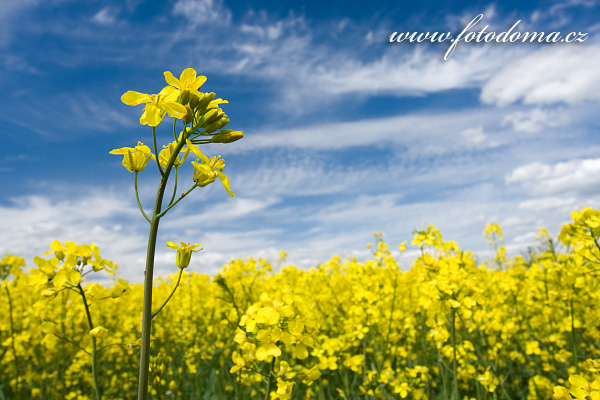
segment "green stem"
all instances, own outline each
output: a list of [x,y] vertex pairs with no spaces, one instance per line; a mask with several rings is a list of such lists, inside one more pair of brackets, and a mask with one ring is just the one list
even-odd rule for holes
[[[487,362],[480,351],[476,341],[469,332],[465,322],[460,312],[457,313],[463,327],[463,331],[467,337],[468,340],[472,343],[476,353],[477,359],[480,364],[486,368],[491,367],[493,372],[496,372],[496,369],[493,364]],[[502,389],[502,395],[510,400],[509,396],[508,398],[506,387],[504,385],[505,377],[503,381],[500,382],[500,386]],[[481,332],[481,330],[475,321],[474,323],[477,329]]]
[[138,173],[138,171],[135,171],[134,182],[135,191],[136,199],[138,206],[142,214],[146,220],[150,223],[150,220],[147,215],[144,211],[141,205],[139,198],[137,181]]
[[180,268],[180,272],[179,273],[177,282],[176,282],[175,286],[170,294],[163,304],[153,313],[151,317],[152,319],[161,311],[171,298],[180,284],[181,277],[183,272],[183,268]]
[[178,179],[178,170],[179,169],[175,168],[175,178],[173,193],[170,201],[169,202],[169,206],[173,205],[173,202],[175,198],[177,189]]
[[391,311],[388,326],[388,330],[385,342],[383,354],[384,358],[387,353],[387,348],[388,348],[391,331],[393,319],[393,314],[395,310],[395,304],[396,300],[397,288],[398,270],[394,269],[392,270],[394,273],[393,296],[392,298]]
[[194,185],[187,191],[180,196],[176,201],[172,203],[164,210],[157,215],[159,219],[160,218],[163,217],[166,213],[180,201],[185,197],[193,190],[198,186],[196,185]]
[[9,286],[5,286],[5,288],[8,300],[9,310],[10,328],[11,344],[11,348],[13,353],[16,382],[15,393],[19,394],[20,390],[19,385],[20,387],[20,375],[18,369],[18,363],[16,350],[14,342],[14,329],[13,310],[12,301],[8,287]]
[[[92,372],[94,385],[95,395],[97,400],[101,400],[101,396],[100,391],[98,378],[97,357],[97,353],[96,338],[92,335]],[[77,286],[82,297],[87,317],[89,330],[95,329],[92,320],[91,315],[85,294],[82,287],[80,283]]]
[[269,374],[267,380],[267,385],[266,389],[265,400],[269,400],[270,399],[270,395],[272,383],[272,378],[275,362],[275,357],[273,357],[270,365],[270,369]]
[[453,308],[451,312],[451,322],[453,352],[453,368],[455,396],[455,400],[460,400],[459,394],[457,374],[457,367],[456,344],[456,336],[455,321],[455,317],[456,309]]
[[172,153],[162,174],[155,201],[152,218],[150,221],[150,229],[148,241],[144,287],[143,309],[142,322],[142,334],[140,350],[140,361],[138,395],[138,400],[146,400],[148,397],[148,384],[151,330],[152,314],[152,296],[153,280],[154,260],[158,230],[160,219],[164,213],[161,213],[162,202],[167,183],[168,177],[178,155],[185,143],[185,136],[177,145]]
[[[577,349],[577,345],[575,332],[574,315],[574,296],[572,293],[570,301],[571,324],[571,332],[573,347],[573,358],[576,369],[577,374],[579,374],[578,356]],[[573,286],[573,292],[575,289],[574,284]]]
[[[366,335],[365,334],[363,341],[363,386],[365,391],[364,398],[366,400],[368,399],[368,392],[367,388],[368,384],[367,379],[367,350],[366,352],[367,346],[367,340],[368,336]],[[367,315],[367,320],[365,323],[366,326],[368,326],[368,317]]]
[[159,158],[159,154],[157,148],[156,135],[155,128],[153,125],[152,129],[153,133],[153,142],[154,148],[155,158],[159,172],[161,172],[160,173],[162,177],[165,173],[162,168],[160,164]]
[[441,356],[441,355],[438,350],[438,367],[440,376],[442,380],[442,385],[445,399],[446,398],[450,398],[448,392],[448,386],[446,374],[446,367]]
[[59,335],[55,333],[53,335],[59,339],[63,340],[68,343],[71,344],[80,350],[91,356],[91,354],[86,350],[73,341],[69,339],[64,336]]

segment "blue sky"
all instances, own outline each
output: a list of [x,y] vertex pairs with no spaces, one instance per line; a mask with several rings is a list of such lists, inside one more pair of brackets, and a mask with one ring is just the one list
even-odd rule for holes
[[[464,248],[489,257],[483,230],[488,221],[502,224],[511,254],[524,253],[541,225],[556,236],[571,211],[586,206],[598,207],[600,197],[600,124],[597,111],[600,99],[600,3],[593,0],[526,2],[396,2],[303,2],[200,0],[142,1],[7,0],[0,3],[0,107],[0,252],[24,256],[28,262],[46,250],[53,239],[99,244],[103,256],[120,264],[119,276],[141,282],[148,226],[138,211],[133,192],[133,175],[122,168],[120,157],[109,155],[109,150],[151,140],[151,129],[138,123],[143,108],[123,105],[119,98],[127,89],[156,94],[165,84],[162,73],[168,70],[177,76],[188,66],[209,78],[202,88],[230,101],[222,107],[231,119],[230,127],[245,132],[244,140],[231,144],[206,146],[206,155],[223,155],[236,198],[232,200],[218,183],[194,192],[161,221],[157,259],[157,275],[175,272],[173,251],[163,246],[166,241],[202,242],[205,250],[195,255],[189,269],[212,274],[233,257],[264,257],[274,260],[281,249],[288,253],[288,263],[308,268],[335,255],[365,258],[374,232],[383,232],[393,249],[428,223],[438,226],[446,240],[455,240]],[[584,43],[459,43],[450,60],[443,60],[450,43],[388,43],[392,32],[450,32],[455,36],[479,13],[484,17],[473,30],[506,31],[519,19],[518,32],[587,32]],[[140,194],[149,209],[157,186],[156,171],[149,169],[140,177]],[[168,121],[158,128],[159,142],[167,143],[170,132]],[[403,258],[406,269],[417,250],[409,247]],[[181,178],[191,179],[189,170]]]

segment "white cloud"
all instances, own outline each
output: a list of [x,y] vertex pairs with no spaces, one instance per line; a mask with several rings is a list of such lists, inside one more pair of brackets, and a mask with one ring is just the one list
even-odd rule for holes
[[173,10],[173,14],[177,16],[183,16],[194,25],[210,23],[216,25],[230,25],[232,15],[230,10],[225,7],[223,0],[178,0],[175,4]]
[[[246,198],[238,196],[234,199],[227,199],[218,203],[207,206],[201,202],[188,202],[188,206],[177,213],[169,214],[170,218],[164,220],[163,225],[166,229],[179,230],[187,229],[188,231],[193,232],[195,227],[205,226],[206,227],[217,227],[219,223],[226,222],[242,218],[249,215],[255,214],[279,202],[279,199],[272,197]],[[195,208],[194,205],[198,206],[199,210],[193,213],[189,213],[190,209]]]
[[[371,233],[383,231],[392,248],[404,240],[411,240],[412,229],[424,227],[426,222],[434,224],[443,232],[445,240],[457,240],[463,249],[482,251],[487,247],[482,232],[487,222],[497,221],[505,226],[507,240],[515,252],[525,248],[527,235],[543,224],[556,233],[572,210],[580,207],[583,201],[600,197],[575,192],[568,196],[550,195],[544,198],[505,197],[505,187],[489,183],[502,160],[483,161],[475,157],[469,166],[457,159],[454,165],[434,164],[421,171],[411,171],[392,160],[383,168],[379,165],[329,169],[321,163],[307,182],[302,172],[312,161],[301,159],[287,166],[291,170],[273,174],[262,180],[268,168],[285,169],[285,164],[260,166],[251,172],[238,176],[241,185],[233,188],[245,194],[230,200],[218,182],[213,189],[217,197],[203,195],[204,201],[184,201],[161,222],[156,257],[156,276],[172,274],[174,252],[163,245],[167,241],[202,243],[205,250],[193,256],[189,270],[213,274],[231,259],[242,257],[267,257],[273,260],[278,251],[287,250],[289,263],[308,268],[327,261],[333,254],[365,256],[364,246],[372,240]],[[99,244],[103,257],[116,261],[121,266],[118,276],[138,283],[143,275],[148,225],[139,214],[131,193],[102,192],[85,189],[84,195],[58,201],[49,196],[34,196],[15,199],[12,205],[0,207],[3,228],[0,238],[0,254],[8,252],[26,257],[30,266],[33,256],[42,254],[53,239]],[[334,201],[302,200],[302,196],[319,190],[324,193],[337,182],[330,194],[338,193]],[[585,160],[566,169],[571,171],[568,179],[578,176],[573,170],[582,170],[597,175],[599,159],[587,166]],[[524,171],[515,175],[514,180],[530,186],[536,173]],[[406,197],[416,186],[419,197]],[[256,192],[244,190],[256,186]],[[390,193],[380,193],[384,186]],[[407,268],[407,258],[402,265]]]
[[488,147],[497,147],[498,143],[489,139],[489,138],[485,133],[482,126],[480,126],[475,128],[471,128],[461,131],[460,134],[466,140],[469,147],[479,148]]
[[313,83],[310,89],[327,94],[339,96],[352,93],[375,94],[418,95],[452,89],[476,87],[490,74],[493,67],[484,55],[484,51],[471,50],[459,61],[453,59],[445,61],[440,57],[436,57],[432,51],[426,51],[416,45],[406,56],[399,56],[400,52],[395,54],[391,50],[379,59],[371,62],[363,62],[347,59],[337,59],[335,64],[331,63],[323,68],[314,70],[312,76],[308,77]]
[[424,46],[403,47],[390,45],[381,56],[366,60],[348,48],[334,49],[323,46],[309,46],[295,39],[289,43],[295,54],[287,57],[287,50],[267,48],[263,50],[263,54],[275,57],[283,67],[274,68],[270,63],[256,66],[255,70],[248,72],[280,81],[282,102],[279,108],[299,113],[314,111],[325,104],[344,97],[359,100],[371,96],[395,96],[399,97],[418,96],[456,89],[477,88],[483,85],[507,60],[513,57],[511,48],[495,49],[491,46],[485,47],[466,46],[460,49],[460,54],[447,61],[443,61],[443,49]]
[[[65,132],[70,133],[74,131],[73,127],[86,127],[86,129],[75,130],[75,135],[79,136],[94,132],[113,132],[119,129],[139,126],[139,110],[125,106],[111,98],[100,96],[94,97],[83,91],[59,92],[48,96],[38,97],[30,95],[32,88],[27,88],[26,92],[19,94],[18,100],[8,106],[8,110],[0,118],[30,131],[49,138],[64,138]],[[28,93],[31,98],[28,102],[31,106],[27,120],[17,117],[17,113],[12,110],[18,108],[18,104]],[[66,114],[70,118],[64,118]]]
[[[501,129],[501,115],[494,109],[467,109],[454,112],[431,112],[374,119],[363,119],[351,122],[340,122],[316,125],[293,129],[261,130],[260,133],[247,132],[247,137],[251,139],[238,142],[230,151],[237,152],[278,147],[298,148],[320,150],[336,150],[364,146],[382,146],[399,145],[418,150],[418,154],[444,154],[462,150],[466,147],[472,148],[475,144],[479,148],[495,147],[500,144],[509,142],[516,136],[506,129]],[[473,130],[473,125],[478,125],[482,128]]]
[[[511,255],[525,252],[528,246],[533,245],[534,233],[542,226],[547,227],[555,238],[562,225],[569,220],[569,213],[581,206],[581,202],[577,199],[555,204],[546,203],[544,208],[536,208],[534,204],[521,204],[515,199],[501,200],[503,188],[496,188],[491,194],[496,198],[485,201],[469,198],[467,194],[457,199],[423,200],[413,204],[398,203],[399,197],[394,195],[366,195],[333,204],[312,215],[312,219],[319,228],[315,234],[296,245],[286,249],[290,259],[313,262],[317,260],[327,260],[333,253],[344,257],[362,248],[373,239],[371,233],[383,231],[385,239],[393,250],[402,241],[407,240],[410,244],[413,229],[423,229],[427,223],[435,225],[441,232],[444,240],[453,240],[459,243],[461,249],[472,251],[484,258],[488,256],[487,245],[483,232],[487,223],[496,222],[503,226],[508,249]],[[490,194],[489,188],[485,184],[477,190],[483,195]],[[402,258],[404,270],[415,256]],[[409,250],[415,249],[409,245]]]
[[[280,250],[288,250],[290,262],[306,267],[328,260],[333,254],[366,256],[362,249],[375,231],[385,231],[392,245],[411,238],[410,232],[428,222],[438,225],[446,239],[458,240],[464,249],[484,249],[483,226],[495,219],[511,229],[506,236],[517,250],[538,224],[556,227],[569,216],[567,212],[595,196],[584,189],[598,186],[598,160],[570,161],[563,172],[554,162],[565,149],[552,144],[514,146],[522,131],[534,133],[566,123],[553,109],[524,110],[515,104],[505,114],[492,107],[475,107],[454,112],[430,110],[417,114],[377,118],[355,114],[356,121],[336,122],[285,129],[259,127],[226,151],[280,150],[286,157],[271,154],[262,165],[238,163],[239,173],[230,175],[237,198],[230,199],[218,182],[195,200],[187,199],[161,222],[156,274],[172,273],[174,252],[164,247],[165,240],[203,242],[205,249],[192,259],[191,270],[213,273],[232,257],[272,257]],[[515,63],[530,64],[521,58],[495,77],[495,72],[525,50],[507,46],[461,46],[451,60],[442,62],[443,50],[421,46],[388,46],[368,60],[363,52],[371,43],[364,31],[340,21],[339,30],[348,35],[347,46],[320,40],[317,27],[294,15],[282,20],[248,18],[218,46],[196,31],[198,43],[202,43],[205,54],[208,69],[242,75],[246,79],[260,78],[281,95],[280,106],[306,111],[324,108],[327,101],[380,95],[417,96],[454,89],[494,87],[499,75],[516,80]],[[53,239],[99,243],[103,255],[120,263],[122,276],[137,282],[143,277],[147,224],[140,216],[131,193],[119,194],[83,190],[83,195],[60,201],[48,195],[23,197],[0,209],[3,226],[0,238],[0,251],[13,252],[31,258],[42,253]],[[140,110],[126,109],[134,118],[125,117],[100,101],[72,92],[69,99],[58,96],[43,101],[67,106],[74,126],[125,126],[136,123]],[[188,18],[193,26],[220,18],[229,24],[231,14],[222,1],[178,0],[172,13]],[[515,103],[529,93],[529,81],[516,81],[514,92],[484,92],[492,104]],[[500,180],[507,173],[506,183],[517,183],[543,197],[510,196]],[[214,60],[217,46],[232,53],[228,68]],[[391,158],[370,163],[365,156],[374,155],[370,147],[374,147]],[[327,157],[350,149],[351,158],[337,163]],[[567,149],[571,155],[594,149],[584,143]],[[537,90],[548,82],[525,73]],[[55,106],[38,107],[43,115],[57,115]],[[520,169],[513,166],[531,158],[540,162]],[[96,22],[114,22],[108,9]],[[580,121],[574,107],[565,106],[573,121]],[[559,135],[551,129],[543,134],[550,142]],[[293,159],[284,152],[304,154],[308,156]],[[51,120],[47,123],[60,129],[60,121]],[[151,197],[153,187],[140,190]],[[144,37],[148,42],[156,40],[157,36]],[[577,82],[569,71],[567,78]]]
[[0,47],[6,47],[10,42],[12,34],[11,29],[13,24],[20,20],[20,18],[24,18],[24,13],[29,12],[39,4],[41,0],[5,0],[0,3]]
[[552,127],[563,126],[569,123],[570,119],[567,113],[562,110],[556,110],[548,111],[538,108],[536,108],[529,111],[517,111],[506,116],[503,121],[503,126],[504,126],[510,123],[515,131],[533,133],[539,132],[541,130],[546,127]]
[[600,159],[585,159],[583,160],[572,160],[564,162],[560,162],[552,165],[536,162],[519,167],[512,171],[506,178],[506,183],[516,183],[525,188],[533,194],[548,195],[555,195],[578,194],[579,197],[590,194],[598,194],[600,191]]
[[0,55],[0,70],[6,71],[11,73],[16,71],[17,72],[23,72],[29,74],[33,74],[37,75],[40,74],[40,71],[34,67],[25,59],[7,52]]
[[291,157],[286,157],[284,161],[275,156],[264,165],[256,167],[252,170],[241,171],[232,176],[232,184],[241,195],[260,198],[264,202],[269,202],[271,206],[276,195],[280,200],[284,197],[295,196],[295,197],[327,195],[351,191],[355,188],[360,187],[364,188],[380,181],[379,177],[390,173],[389,167],[367,166],[359,162],[346,166],[332,164],[313,155],[303,159],[295,160]]
[[549,46],[516,60],[505,67],[485,84],[481,93],[481,100],[486,103],[496,104],[502,106],[521,101],[525,104],[551,104],[563,102],[570,104],[577,104],[587,101],[600,101],[600,69],[596,66],[600,65],[600,45],[595,44],[586,46],[571,44],[547,45]]
[[580,207],[577,197],[573,196],[547,196],[549,197],[535,198],[526,200],[519,202],[518,207],[520,209],[528,211],[543,211],[547,213],[557,213],[566,216],[572,211]]
[[91,21],[101,25],[113,25],[116,21],[117,16],[118,12],[118,9],[108,6],[97,12],[91,19]]
[[[92,190],[83,195],[61,200],[45,195],[26,196],[12,199],[12,204],[0,207],[0,219],[3,223],[2,236],[0,243],[0,254],[9,253],[25,257],[29,266],[34,256],[39,255],[48,250],[50,243],[54,240],[73,241],[79,244],[96,243],[101,249],[103,257],[117,261],[113,256],[123,256],[122,260],[129,260],[128,254],[138,249],[143,240],[128,222],[134,221],[137,213],[135,206],[113,193],[97,190]],[[119,221],[127,227],[120,225],[114,221]]]
[[[231,48],[235,51],[227,56],[227,63],[217,66],[219,70],[260,79],[276,90],[277,100],[273,102],[279,111],[299,115],[313,112],[340,99],[359,102],[370,96],[421,96],[448,90],[478,88],[482,86],[504,65],[530,50],[520,46],[507,46],[462,44],[448,61],[443,60],[447,46],[420,44],[395,44],[385,43],[385,36],[380,33],[374,43],[371,35],[365,34],[365,26],[346,27],[343,36],[333,39],[329,33],[325,39],[322,35],[323,28],[293,14],[283,19],[275,20],[263,12],[249,13],[239,29],[242,40],[231,38]],[[339,29],[337,25],[346,26],[341,22],[332,25],[331,30]],[[206,51],[205,40],[197,45]]]
[[598,2],[595,0],[567,0],[565,1],[559,1],[549,7],[535,10],[532,16],[532,22],[546,21],[550,22],[547,29],[557,29],[564,26],[572,21],[572,15],[567,13],[568,10],[577,7],[581,7],[590,8],[595,7]]

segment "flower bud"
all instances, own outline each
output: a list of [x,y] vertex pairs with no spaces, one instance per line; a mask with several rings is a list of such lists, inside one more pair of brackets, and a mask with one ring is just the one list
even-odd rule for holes
[[199,99],[198,108],[201,109],[205,109],[214,98],[216,95],[216,93],[212,92],[210,93],[205,93],[201,99]]
[[182,119],[184,123],[188,123],[192,122],[194,113],[188,104],[185,107],[187,112],[185,116]]
[[219,121],[221,124],[221,128],[224,128],[230,121],[230,120],[226,115]]
[[205,113],[203,117],[203,118],[202,124],[205,128],[214,122],[219,120],[224,114],[220,109],[212,109]]
[[42,291],[41,294],[43,297],[48,298],[55,297],[57,293],[56,294],[56,290],[50,289],[46,289]]
[[204,128],[204,133],[211,133],[215,132],[219,129],[220,129],[222,125],[220,121],[216,121]]
[[193,109],[192,110],[196,108],[198,106],[199,100],[199,99],[196,95],[190,94],[189,106]]
[[211,142],[214,143],[230,143],[238,140],[242,138],[243,138],[243,133],[240,131],[234,131],[227,129],[219,132],[217,135],[213,136]]
[[183,105],[185,105],[189,103],[190,99],[190,93],[188,89],[186,89],[182,91],[180,95],[180,103]]
[[94,337],[98,339],[102,339],[103,338],[107,335],[108,331],[107,329],[101,326],[99,326],[89,331],[89,334]]

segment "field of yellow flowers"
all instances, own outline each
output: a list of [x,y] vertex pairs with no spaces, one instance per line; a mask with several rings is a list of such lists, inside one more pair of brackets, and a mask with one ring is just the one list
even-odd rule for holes
[[[539,399],[600,399],[600,212],[586,207],[571,214],[573,222],[564,226],[556,242],[543,230],[538,233],[538,245],[526,255],[507,258],[499,225],[489,225],[485,232],[497,252],[494,260],[482,262],[452,241],[445,241],[434,226],[415,232],[412,244],[421,248],[421,255],[409,266],[401,268],[380,236],[376,236],[372,259],[362,263],[336,257],[307,271],[291,266],[274,268],[265,260],[235,260],[214,277],[182,271],[179,275],[156,281],[153,299],[155,311],[172,295],[171,300],[153,321],[149,380],[152,399]],[[136,399],[143,288],[117,279],[109,288],[85,279],[86,274],[112,272],[117,266],[102,258],[97,246],[54,242],[49,252],[36,258],[26,271],[24,259],[9,254],[0,261],[0,399]]]

